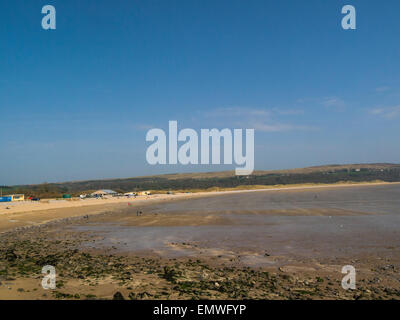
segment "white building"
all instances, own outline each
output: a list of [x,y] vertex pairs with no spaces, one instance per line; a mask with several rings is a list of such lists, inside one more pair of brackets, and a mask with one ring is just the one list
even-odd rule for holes
[[98,190],[92,193],[92,194],[90,195],[99,197],[106,196],[110,196],[115,195],[118,193],[112,190],[106,189],[100,189],[102,190]]

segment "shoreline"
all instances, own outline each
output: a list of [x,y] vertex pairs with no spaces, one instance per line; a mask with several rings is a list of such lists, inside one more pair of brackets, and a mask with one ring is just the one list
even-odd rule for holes
[[[399,265],[398,210],[399,200],[395,197],[400,185],[372,183],[316,186],[302,186],[264,189],[231,191],[195,194],[154,196],[135,201],[136,205],[128,207],[128,199],[105,204],[82,206],[70,207],[15,214],[12,218],[25,217],[24,226],[7,231],[0,234],[0,299],[112,299],[118,291],[126,299],[348,299],[400,299],[400,281],[395,280]],[[341,286],[341,267],[350,264],[357,269],[357,290],[345,291]],[[48,292],[41,287],[41,267],[51,265],[57,269],[57,288]],[[383,208],[380,201],[388,202],[386,214],[367,214],[371,204],[376,203],[378,208]],[[354,203],[361,212],[351,211]],[[267,209],[263,212],[258,206],[265,204]],[[136,215],[142,209],[144,214]]]
[[212,191],[207,191],[191,193],[161,194],[155,194],[148,196],[139,196],[132,198],[86,199],[61,200],[47,199],[42,202],[26,202],[4,203],[0,205],[0,233],[2,233],[23,227],[36,226],[65,219],[105,213],[119,212],[128,206],[135,207],[141,207],[166,202],[218,196],[242,193],[283,191],[298,191],[314,189],[344,188],[392,185],[400,184],[400,182],[365,182],[361,183],[339,183],[335,184],[279,186],[251,189]]

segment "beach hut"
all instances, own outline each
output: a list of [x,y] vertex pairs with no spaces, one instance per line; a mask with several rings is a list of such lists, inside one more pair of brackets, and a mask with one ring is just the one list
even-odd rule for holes
[[16,194],[12,195],[8,195],[1,197],[0,198],[0,202],[13,202],[24,201],[24,199],[25,199],[23,194]]
[[12,203],[13,202],[23,201],[25,200],[24,195],[25,194],[13,194],[15,195],[10,195]]
[[0,197],[0,202],[11,202],[11,197],[9,196],[3,196],[5,197]]

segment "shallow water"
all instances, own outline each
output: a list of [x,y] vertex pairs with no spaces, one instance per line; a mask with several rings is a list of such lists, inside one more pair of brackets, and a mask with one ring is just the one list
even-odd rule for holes
[[[178,226],[127,226],[117,221],[111,222],[91,223],[73,228],[80,231],[92,231],[104,238],[86,244],[86,246],[98,248],[115,246],[119,251],[134,252],[150,252],[169,257],[206,255],[211,256],[228,256],[241,255],[245,265],[261,265],[274,263],[273,257],[281,256],[292,257],[342,257],[381,252],[388,252],[400,249],[400,185],[381,186],[353,187],[295,191],[271,191],[239,193],[171,202],[144,207],[145,214],[157,213],[166,217],[170,214],[192,215],[213,214],[228,218],[233,223],[226,225]],[[323,209],[324,216],[307,215],[307,209]],[[286,215],[285,210],[306,209],[293,215]],[[340,215],[340,211],[356,212],[356,215]],[[126,210],[126,215],[132,215],[136,208]]]
[[166,203],[154,208],[161,212],[209,212],[228,213],[273,210],[323,208],[339,208],[345,210],[349,210],[372,213],[387,213],[400,214],[400,184],[393,185],[367,186],[357,186],[338,188],[329,188],[294,190],[290,191],[286,190],[278,191],[262,191],[227,194],[214,197],[191,199]]

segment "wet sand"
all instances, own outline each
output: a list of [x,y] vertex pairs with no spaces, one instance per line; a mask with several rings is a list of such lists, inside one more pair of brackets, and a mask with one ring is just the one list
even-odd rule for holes
[[[108,247],[113,246],[124,252],[139,252],[150,251],[165,257],[206,255],[212,252],[219,254],[225,251],[241,253],[246,250],[258,258],[256,265],[272,263],[270,258],[261,258],[266,253],[276,256],[311,258],[320,257],[349,257],[363,253],[375,254],[400,248],[400,185],[332,189],[292,190],[260,192],[246,192],[222,195],[216,197],[182,200],[166,203],[160,203],[137,208],[127,208],[116,214],[96,217],[84,225],[75,227],[70,230],[94,232],[104,237],[104,240],[89,244],[90,247]],[[187,248],[177,248],[174,243],[195,243],[204,252]],[[137,210],[143,211],[142,215],[137,216]]]
[[[207,198],[209,202],[215,197],[230,195],[245,194],[249,199],[249,203],[253,201],[250,194],[281,191],[290,192],[313,190],[320,190],[343,189],[352,188],[356,186],[360,188],[373,186],[400,185],[399,183],[361,183],[355,184],[347,183],[345,184],[321,185],[282,186],[284,187],[275,186],[267,187],[261,189],[203,192],[191,193],[159,194],[148,196],[138,196],[137,198],[115,197],[104,199],[77,199],[65,200],[45,199],[39,202],[28,201],[0,203],[0,233],[20,227],[37,225],[51,221],[62,219],[108,212],[117,212],[127,206],[137,207],[143,205],[162,203],[175,202],[176,200],[187,199],[193,200]],[[224,207],[216,207],[212,210],[219,212],[225,210]],[[198,206],[199,210],[204,212],[203,206]],[[252,214],[256,209],[252,208]],[[220,201],[219,205],[224,205]],[[242,212],[246,212],[244,207]],[[201,204],[204,201],[199,200]],[[297,211],[292,213],[296,215]]]

